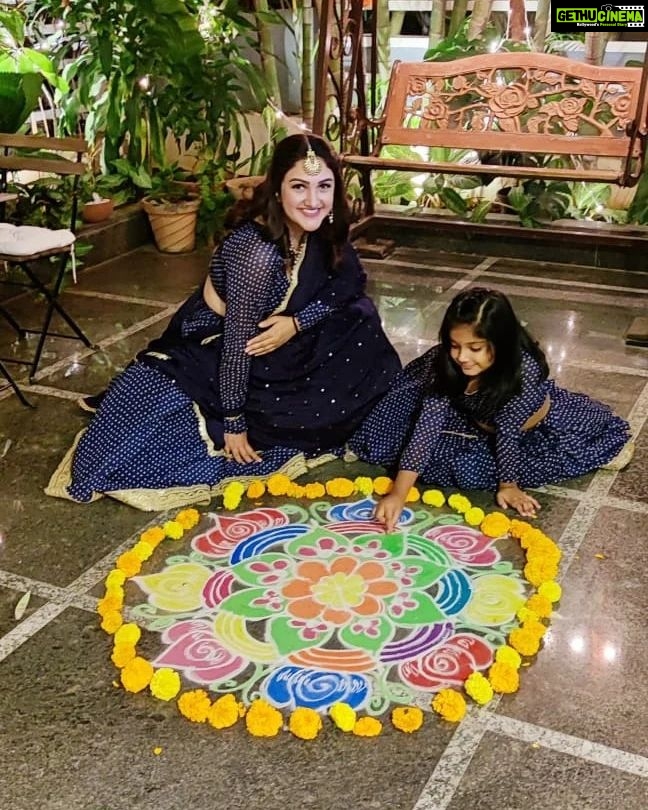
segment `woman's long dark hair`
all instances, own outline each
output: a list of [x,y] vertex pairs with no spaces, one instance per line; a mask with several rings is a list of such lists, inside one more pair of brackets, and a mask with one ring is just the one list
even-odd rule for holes
[[522,354],[526,352],[532,355],[539,364],[546,379],[549,373],[548,365],[543,351],[519,321],[507,297],[499,291],[480,287],[465,289],[453,299],[446,312],[439,331],[439,338],[442,348],[437,357],[437,367],[431,387],[434,392],[444,394],[457,401],[464,392],[469,379],[451,357],[451,330],[460,325],[470,325],[478,337],[488,341],[492,348],[494,357],[492,365],[480,375],[479,390],[485,398],[485,407],[493,414],[521,390]]
[[256,187],[252,199],[239,201],[230,211],[226,219],[226,226],[231,228],[245,221],[261,219],[265,225],[269,238],[275,241],[283,240],[286,226],[282,208],[279,201],[279,196],[282,182],[288,171],[305,158],[309,148],[317,155],[333,173],[334,181],[333,224],[326,216],[317,232],[332,246],[333,267],[337,267],[341,260],[343,248],[348,239],[351,215],[346,196],[338,160],[325,140],[318,136],[304,133],[289,136],[280,141],[275,148],[265,181]]

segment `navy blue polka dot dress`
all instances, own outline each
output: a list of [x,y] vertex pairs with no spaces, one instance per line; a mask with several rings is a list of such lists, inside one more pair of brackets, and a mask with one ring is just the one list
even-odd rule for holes
[[[292,477],[305,471],[307,462],[330,452],[341,456],[346,441],[387,389],[401,364],[386,336],[374,305],[364,292],[366,278],[352,246],[346,245],[341,268],[332,271],[328,245],[316,234],[310,234],[303,260],[291,280],[278,245],[268,240],[259,224],[247,223],[234,230],[214,253],[210,268],[211,282],[228,309],[224,318],[209,308],[199,290],[182,305],[161,337],[153,341],[110,386],[99,410],[71,456],[64,496],[85,502],[105,492],[143,509],[158,509],[206,499],[220,492],[227,481],[263,478],[279,469]],[[293,315],[300,327],[296,336],[270,354],[252,358],[243,351],[248,340],[260,332],[258,322],[273,314]],[[246,432],[251,445],[262,455],[262,462],[241,465],[223,456],[223,434]],[[60,494],[50,482],[49,494]],[[63,474],[60,468],[54,476],[59,480]]]
[[[531,355],[523,354],[522,390],[495,413],[488,409],[482,393],[464,394],[455,405],[446,397],[426,393],[440,346],[435,346],[407,366],[394,380],[388,393],[375,408],[349,442],[350,447],[364,460],[386,466],[393,472],[399,469],[416,471],[422,483],[464,489],[497,489],[499,482],[516,482],[522,488],[535,487],[579,476],[598,468],[616,456],[630,437],[629,425],[607,406],[583,394],[573,393],[559,387],[550,379],[543,379],[541,368]],[[548,396],[551,404],[547,415],[536,427],[522,432],[522,426],[543,406]],[[480,428],[477,423],[489,426],[491,431]]]

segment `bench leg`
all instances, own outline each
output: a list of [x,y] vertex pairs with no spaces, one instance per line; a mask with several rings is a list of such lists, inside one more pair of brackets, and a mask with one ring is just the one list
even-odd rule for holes
[[34,408],[35,406],[27,400],[21,390],[4,364],[0,360],[0,374],[6,379],[8,383],[14,391],[21,402],[21,403],[27,407]]

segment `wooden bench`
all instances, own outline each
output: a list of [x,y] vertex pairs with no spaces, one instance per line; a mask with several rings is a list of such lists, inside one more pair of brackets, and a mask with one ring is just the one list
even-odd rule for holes
[[[376,128],[372,155],[344,154],[343,163],[360,172],[366,217],[375,214],[370,174],[374,170],[395,170],[433,174],[437,173],[613,183],[624,186],[635,185],[641,173],[646,142],[646,77],[640,68],[592,66],[559,56],[535,52],[500,52],[444,62],[394,62],[382,117],[377,121],[359,121],[360,127]],[[385,147],[390,145],[470,150],[475,162],[426,160],[424,149],[420,160],[404,160],[381,156]]]

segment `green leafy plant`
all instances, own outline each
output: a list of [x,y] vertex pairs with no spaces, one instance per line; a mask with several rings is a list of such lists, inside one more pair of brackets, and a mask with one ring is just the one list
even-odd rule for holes
[[0,9],[0,131],[11,133],[16,132],[20,129],[37,105],[44,81],[57,91],[64,92],[68,89],[66,83],[58,74],[51,59],[44,53],[27,45],[26,19],[19,9]]
[[522,224],[527,227],[539,227],[549,221],[565,217],[571,204],[571,195],[569,186],[566,182],[548,181],[533,179],[510,189],[507,198],[507,205],[517,213]]

